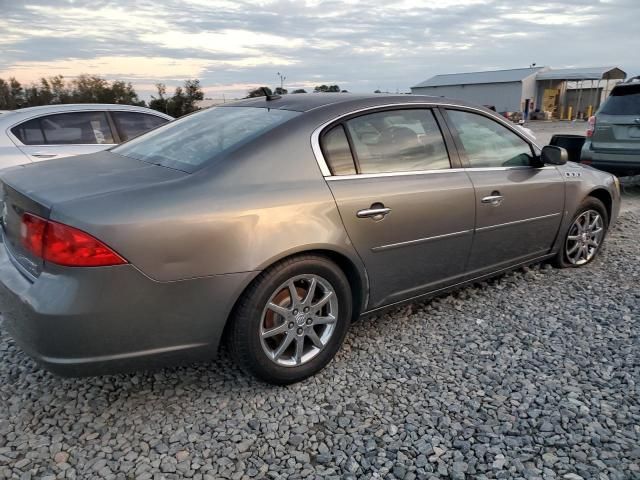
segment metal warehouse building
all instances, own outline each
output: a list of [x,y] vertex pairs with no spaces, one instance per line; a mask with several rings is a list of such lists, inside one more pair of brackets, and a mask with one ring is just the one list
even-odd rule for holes
[[557,118],[583,118],[591,114],[608,94],[615,83],[626,78],[626,73],[617,67],[596,67],[580,69],[567,69],[555,70],[548,67],[533,67],[503,70],[437,75],[411,88],[412,94],[427,95],[460,99],[495,108],[496,112],[542,112],[542,116]]

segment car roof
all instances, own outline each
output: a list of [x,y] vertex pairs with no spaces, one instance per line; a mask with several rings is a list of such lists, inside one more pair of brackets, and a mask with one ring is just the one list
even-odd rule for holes
[[446,98],[411,94],[399,94],[395,95],[385,94],[362,94],[340,93],[309,93],[305,94],[288,94],[269,100],[264,96],[245,99],[219,106],[239,106],[271,108],[304,112],[327,106],[347,106],[351,104],[360,104],[365,103],[369,105],[427,103],[467,106],[480,107],[477,105],[459,100],[454,100]]
[[109,104],[87,103],[85,104],[61,104],[40,106],[28,107],[19,109],[4,113],[0,117],[0,122],[5,123],[10,122],[12,123],[26,119],[48,114],[84,111],[126,111],[146,113],[159,116],[169,120],[174,119],[163,113],[143,107],[119,104]]

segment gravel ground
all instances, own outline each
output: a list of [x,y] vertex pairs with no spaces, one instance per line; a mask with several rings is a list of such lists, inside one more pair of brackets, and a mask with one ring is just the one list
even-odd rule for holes
[[554,134],[570,134],[585,135],[587,128],[587,122],[580,120],[574,121],[528,121],[525,126],[533,131],[538,144],[542,146],[548,144]]
[[435,300],[397,309],[355,323],[337,360],[317,376],[291,387],[270,387],[245,377],[223,356],[214,362],[147,373],[84,379],[60,379],[41,370],[4,334],[0,332],[0,478],[203,478],[449,478],[640,479],[640,289],[640,214],[627,210],[612,233],[600,258],[586,269],[558,270],[546,265],[521,270]]

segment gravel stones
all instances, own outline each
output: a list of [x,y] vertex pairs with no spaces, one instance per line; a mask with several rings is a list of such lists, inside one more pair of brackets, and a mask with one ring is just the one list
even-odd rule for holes
[[607,240],[601,257],[586,268],[559,270],[543,265],[523,269],[427,302],[410,304],[354,324],[339,355],[321,374],[290,387],[270,387],[244,376],[228,361],[225,352],[214,362],[147,373],[65,380],[43,371],[0,329],[0,479],[56,478],[169,479],[342,479],[355,478],[422,479],[619,479],[640,478],[640,253],[640,217],[635,212],[626,212]]

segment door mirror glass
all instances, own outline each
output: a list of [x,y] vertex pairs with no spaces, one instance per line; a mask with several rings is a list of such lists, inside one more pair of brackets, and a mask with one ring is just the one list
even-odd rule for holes
[[556,146],[548,145],[543,147],[541,154],[541,159],[544,164],[559,165],[563,165],[567,163],[568,159],[568,154],[566,149]]

